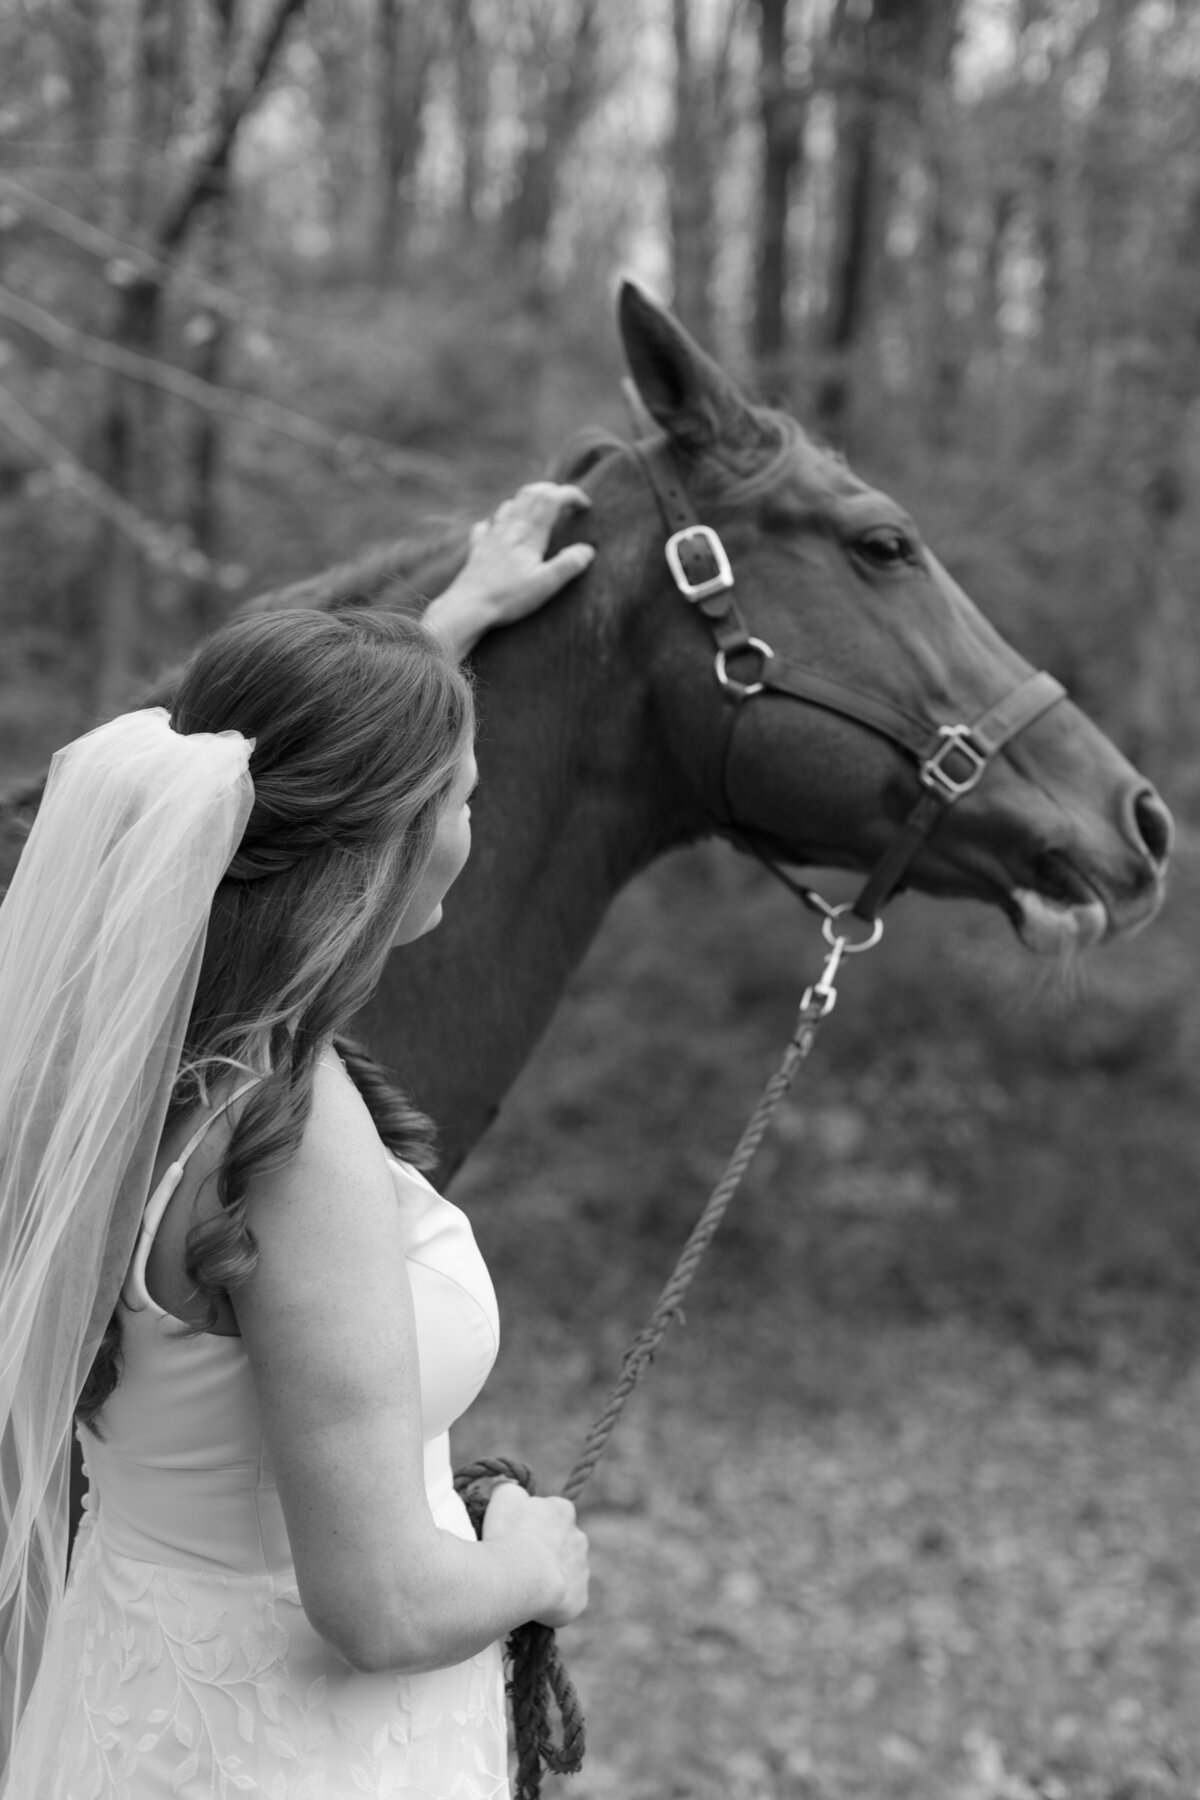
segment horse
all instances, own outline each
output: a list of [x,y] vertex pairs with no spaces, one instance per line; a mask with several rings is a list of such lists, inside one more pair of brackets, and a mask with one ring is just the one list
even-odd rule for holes
[[[932,896],[968,896],[1003,910],[1027,947],[1042,954],[1119,938],[1145,926],[1160,907],[1172,837],[1171,816],[1152,786],[1060,690],[983,765],[958,761],[965,725],[1032,681],[1032,673],[925,546],[910,515],[782,412],[754,405],[665,309],[625,281],[616,308],[626,360],[654,436],[633,445],[593,432],[566,451],[553,473],[586,489],[592,506],[565,524],[551,547],[584,536],[600,550],[588,572],[541,611],[482,640],[473,657],[480,721],[473,853],[435,932],[394,957],[358,1028],[439,1127],[443,1182],[462,1164],[529,1056],[616,893],[663,852],[717,833],[786,865],[870,871],[903,835],[940,774],[900,741],[896,717],[926,721],[947,752],[940,769],[959,790],[911,852],[898,880]],[[412,605],[411,594],[441,592],[465,558],[466,532],[434,546],[376,560],[366,584],[350,569],[334,586],[281,589],[259,603]],[[714,649],[714,595],[695,591],[721,575],[715,554],[727,560],[746,626],[729,655]],[[695,520],[714,538],[689,540],[695,579],[663,554],[670,526]],[[795,674],[799,695],[768,683],[765,653]],[[659,459],[675,483],[675,516],[665,516]],[[836,707],[848,692],[864,702],[855,717]]]
[[[584,535],[600,548],[590,569],[544,609],[483,639],[472,657],[480,720],[473,856],[448,899],[440,929],[393,957],[358,1030],[439,1126],[443,1182],[461,1166],[535,1046],[616,893],[664,851],[719,833],[777,864],[869,870],[892,858],[887,886],[977,899],[1004,910],[1024,943],[1042,953],[1118,938],[1144,926],[1160,907],[1172,837],[1171,815],[1153,788],[1047,677],[1035,677],[925,546],[910,515],[782,412],[753,404],[669,313],[628,280],[618,289],[618,330],[650,436],[632,444],[593,431],[563,453],[554,474],[586,488],[592,507],[564,524],[550,549]],[[413,607],[446,587],[466,557],[466,529],[431,546],[398,545],[252,601],[252,608],[358,605]],[[169,700],[169,681],[150,700]]]

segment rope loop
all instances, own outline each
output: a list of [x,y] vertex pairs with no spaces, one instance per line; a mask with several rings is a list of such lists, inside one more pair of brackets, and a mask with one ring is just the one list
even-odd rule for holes
[[[577,1693],[562,1660],[553,1627],[530,1620],[510,1632],[505,1649],[509,1670],[506,1686],[511,1705],[517,1757],[516,1800],[539,1800],[543,1771],[569,1775],[582,1767],[586,1738],[585,1722]],[[455,1472],[454,1487],[463,1500],[476,1535],[481,1537],[492,1482],[499,1478],[515,1481],[531,1494],[535,1492],[534,1476],[528,1466],[511,1458],[482,1458]],[[557,1708],[561,1729],[557,1743],[550,1722],[552,1704]]]

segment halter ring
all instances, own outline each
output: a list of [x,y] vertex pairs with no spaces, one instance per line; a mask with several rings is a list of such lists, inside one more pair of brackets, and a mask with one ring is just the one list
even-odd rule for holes
[[[854,902],[845,902],[840,904],[826,907],[825,916],[822,921],[822,934],[827,944],[832,948],[839,942],[845,954],[856,954],[873,948],[883,936],[884,922],[880,916],[870,922],[870,935],[858,942],[851,942],[838,927],[839,918],[852,909]],[[866,925],[868,921],[858,921]]]
[[750,683],[742,683],[727,673],[727,655],[739,655],[748,650],[757,653],[764,666],[774,658],[774,652],[770,646],[757,637],[748,637],[745,642],[728,650],[720,649],[715,653],[714,668],[717,681],[724,691],[737,701],[742,701],[763,691],[765,686],[761,679]]

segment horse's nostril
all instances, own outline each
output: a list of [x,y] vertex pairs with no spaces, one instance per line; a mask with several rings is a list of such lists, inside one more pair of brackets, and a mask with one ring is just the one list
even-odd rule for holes
[[1161,866],[1169,856],[1173,840],[1173,823],[1171,814],[1152,788],[1145,788],[1134,797],[1132,809],[1133,830],[1155,864]]

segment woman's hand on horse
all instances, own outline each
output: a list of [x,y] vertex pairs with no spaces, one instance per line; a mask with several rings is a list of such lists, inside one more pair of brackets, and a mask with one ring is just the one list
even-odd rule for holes
[[501,1544],[507,1539],[533,1539],[549,1552],[561,1573],[561,1594],[538,1614],[538,1622],[557,1628],[568,1624],[580,1616],[587,1606],[589,1570],[587,1537],[576,1523],[574,1503],[560,1497],[533,1497],[513,1481],[502,1481],[493,1489],[484,1518],[483,1537],[486,1542]]
[[546,560],[546,548],[564,510],[590,508],[590,497],[579,487],[536,481],[522,487],[514,496],[500,504],[491,517],[472,526],[467,563],[454,585],[463,584],[478,602],[489,606],[495,625],[510,623],[534,611],[589,566],[596,553],[593,544],[573,543]]
[[471,530],[467,562],[450,587],[428,606],[424,618],[457,657],[465,656],[486,631],[517,621],[536,610],[591,564],[596,552],[591,544],[572,543],[547,559],[545,549],[565,509],[590,507],[590,500],[581,488],[547,482],[528,483]]

